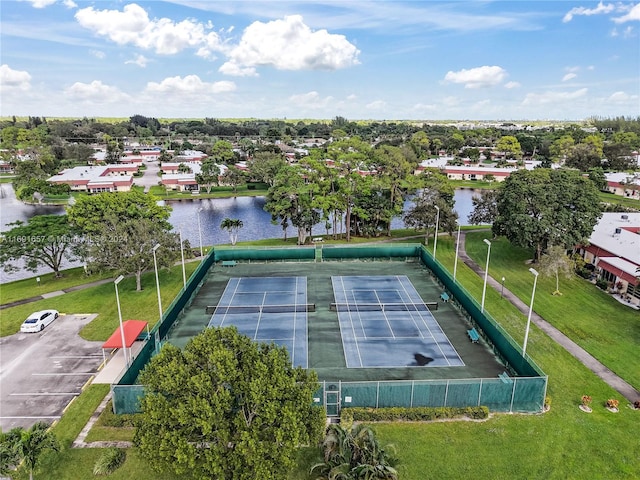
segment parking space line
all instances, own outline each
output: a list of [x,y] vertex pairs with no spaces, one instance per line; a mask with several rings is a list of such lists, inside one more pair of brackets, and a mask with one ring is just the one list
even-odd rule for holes
[[59,416],[1,416],[0,419],[59,419],[62,417],[58,415]]
[[79,372],[75,373],[32,373],[32,376],[68,376],[89,375],[93,375],[96,373],[94,372]]
[[71,395],[73,396],[78,395],[82,392],[66,392],[54,393],[44,392],[46,393],[40,392],[34,392],[32,393],[11,393],[10,396],[67,396]]
[[100,359],[103,357],[100,355],[79,355],[77,356],[71,355],[67,356],[52,356],[48,358],[55,359],[76,359],[91,358]]

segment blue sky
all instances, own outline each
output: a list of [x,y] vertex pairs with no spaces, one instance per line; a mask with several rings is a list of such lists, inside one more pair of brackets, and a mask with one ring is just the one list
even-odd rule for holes
[[540,1],[319,1],[315,2],[190,0],[154,1],[3,0],[0,4],[0,114],[69,117],[128,117],[135,114],[164,118],[333,118],[393,120],[578,120],[593,116],[640,116],[640,2]]

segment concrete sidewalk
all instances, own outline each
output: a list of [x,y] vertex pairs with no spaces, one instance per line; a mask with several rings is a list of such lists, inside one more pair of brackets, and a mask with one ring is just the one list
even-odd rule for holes
[[[617,375],[552,325],[533,311],[531,321],[539,328],[604,381],[632,403],[640,398],[640,393],[633,387]],[[459,258],[480,277],[484,278],[484,270],[467,255],[465,248],[466,232],[460,231]],[[508,300],[526,316],[528,316],[529,307],[505,287],[503,296]],[[487,284],[497,291],[501,291],[503,285],[497,280],[488,275]]]

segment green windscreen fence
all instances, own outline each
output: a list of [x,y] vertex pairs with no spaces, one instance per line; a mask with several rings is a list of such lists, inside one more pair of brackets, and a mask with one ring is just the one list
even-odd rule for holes
[[340,407],[358,407],[373,408],[396,407],[447,407],[488,406],[492,411],[509,412],[539,412],[543,409],[546,386],[546,377],[516,377],[505,381],[493,378],[442,380],[388,381],[356,382],[323,382],[314,397],[324,403],[328,403],[327,395],[338,393]]
[[208,254],[191,276],[186,286],[165,312],[160,322],[156,324],[141,351],[118,384],[112,386],[115,413],[131,413],[139,411],[139,397],[144,394],[143,387],[135,384],[139,373],[158,350],[173,325],[198,292],[212,266],[219,261],[292,261],[355,260],[359,259],[420,261],[432,272],[435,279],[451,296],[450,304],[457,306],[463,316],[476,327],[486,342],[516,376],[507,378],[415,380],[400,380],[372,382],[327,382],[321,386],[314,400],[339,413],[340,406],[384,407],[399,406],[405,407],[424,406],[471,406],[484,405],[495,411],[539,412],[543,407],[548,378],[530,357],[523,358],[518,345],[487,312],[481,312],[478,303],[461,285],[455,282],[447,270],[420,244],[377,244],[369,246],[322,246],[322,256],[316,254],[317,248],[217,248]]
[[138,411],[138,398],[142,387],[135,384],[140,372],[159,348],[160,344],[176,321],[183,310],[197,292],[215,259],[212,250],[202,261],[190,277],[186,285],[164,312],[162,318],[152,329],[149,337],[145,342],[141,350],[117,384],[112,386],[114,413],[134,413]]
[[477,302],[460,284],[456,282],[446,269],[438,262],[434,258],[425,248],[420,248],[420,257],[423,262],[435,275],[445,288],[466,314],[469,320],[476,325],[488,343],[492,344],[495,352],[521,377],[545,376],[542,370],[528,357],[522,357],[521,349],[496,321],[486,312],[481,312],[481,307]]

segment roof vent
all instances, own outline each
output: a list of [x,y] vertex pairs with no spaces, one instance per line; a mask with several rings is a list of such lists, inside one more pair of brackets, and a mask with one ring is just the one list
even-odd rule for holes
[[629,219],[628,215],[624,214],[622,216],[621,214],[621,219],[624,220],[628,221],[628,217]]
[[619,235],[621,232],[621,228],[616,228],[615,231],[615,235]]

